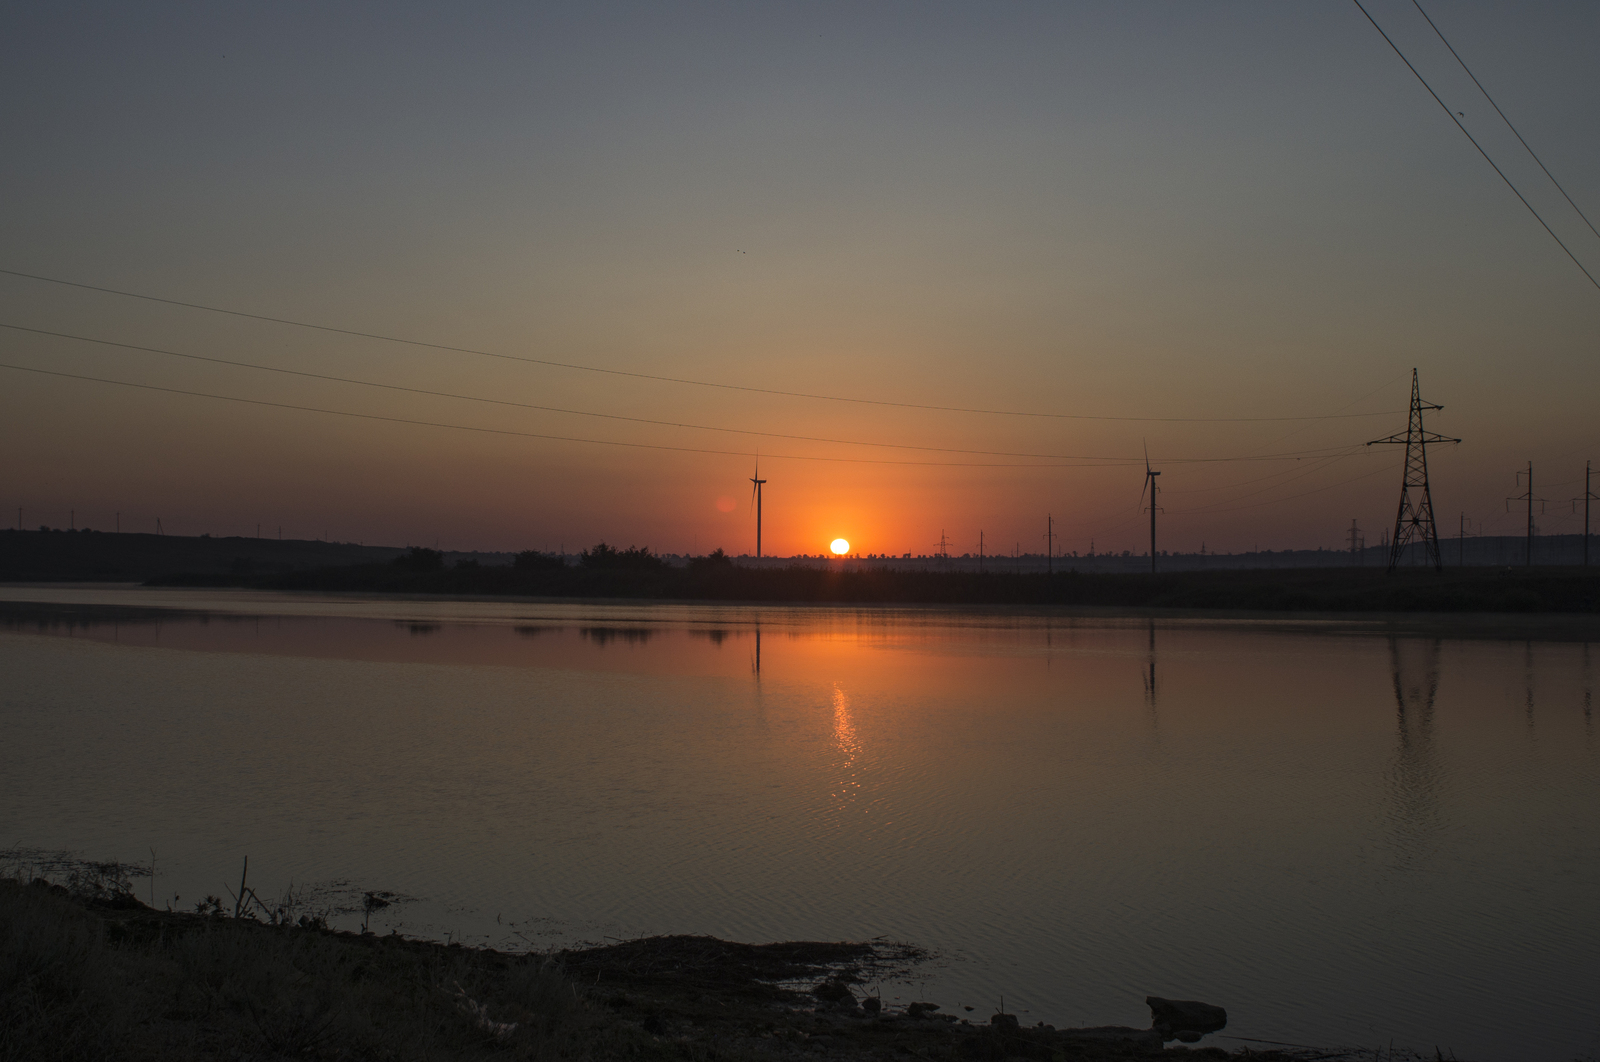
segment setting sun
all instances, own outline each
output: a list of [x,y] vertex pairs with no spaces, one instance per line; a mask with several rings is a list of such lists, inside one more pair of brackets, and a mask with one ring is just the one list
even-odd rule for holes
[[830,547],[832,552],[837,555],[842,555],[847,554],[850,550],[850,543],[841,537],[832,541]]

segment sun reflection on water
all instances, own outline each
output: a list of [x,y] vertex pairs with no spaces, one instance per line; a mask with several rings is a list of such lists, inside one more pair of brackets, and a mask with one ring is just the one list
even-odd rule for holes
[[838,782],[833,796],[836,803],[836,810],[845,811],[860,794],[861,784],[858,775],[858,763],[862,750],[848,696],[836,683],[832,695],[834,713],[833,736],[839,755]]

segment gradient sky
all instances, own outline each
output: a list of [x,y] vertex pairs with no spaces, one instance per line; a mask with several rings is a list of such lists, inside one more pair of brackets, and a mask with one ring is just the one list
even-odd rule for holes
[[[1575,531],[1584,460],[1599,459],[1600,297],[1350,2],[1198,4],[9,5],[0,17],[0,268],[342,328],[599,368],[840,397],[1049,414],[1001,416],[785,397],[520,363],[293,328],[0,275],[0,323],[426,390],[701,426],[650,425],[317,381],[0,328],[0,363],[185,390],[479,428],[720,452],[634,448],[356,419],[0,370],[0,503],[26,523],[148,530],[249,534],[486,549],[581,547],[600,539],[668,552],[753,551],[749,455],[764,455],[767,553],[820,553],[840,534],[862,552],[931,553],[943,530],[956,551],[1042,551],[1045,513],[1054,514],[1064,551],[1146,549],[1141,448],[1162,472],[1162,549],[1340,546],[1353,517],[1375,545],[1396,504],[1401,452],[1343,449],[1403,429],[1411,367],[1443,411],[1429,426],[1467,441],[1431,454],[1441,531],[1454,536],[1462,511],[1487,533],[1520,533],[1513,474],[1532,459],[1547,532]],[[1600,224],[1600,6],[1435,2],[1427,10],[1579,205]],[[1551,187],[1408,2],[1372,0],[1369,9],[1590,271],[1600,277],[1600,243]],[[854,445],[867,442],[1032,455],[1017,457]],[[1354,414],[1384,415],[1276,422],[1197,420]]]

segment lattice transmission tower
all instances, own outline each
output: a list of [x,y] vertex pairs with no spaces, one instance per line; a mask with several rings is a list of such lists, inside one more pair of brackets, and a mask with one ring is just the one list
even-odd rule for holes
[[1419,542],[1423,544],[1427,562],[1442,572],[1442,562],[1438,542],[1427,469],[1426,448],[1429,443],[1461,443],[1460,439],[1447,437],[1424,430],[1423,416],[1424,410],[1441,411],[1443,406],[1423,402],[1420,397],[1418,374],[1414,367],[1408,428],[1406,432],[1371,441],[1367,445],[1402,444],[1406,446],[1405,464],[1395,527],[1389,546],[1388,572],[1394,571],[1406,547]]

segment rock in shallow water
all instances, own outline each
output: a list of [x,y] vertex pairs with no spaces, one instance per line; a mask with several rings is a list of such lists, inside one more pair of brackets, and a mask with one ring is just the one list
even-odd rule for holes
[[1152,1028],[1166,1040],[1176,1039],[1188,1043],[1197,1042],[1203,1035],[1225,1028],[1228,1017],[1224,1008],[1196,1001],[1171,1000],[1160,997],[1149,996],[1146,1001],[1152,1012]]

